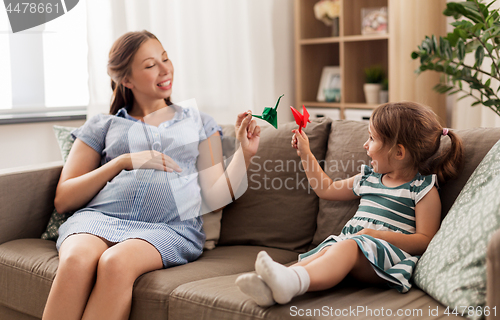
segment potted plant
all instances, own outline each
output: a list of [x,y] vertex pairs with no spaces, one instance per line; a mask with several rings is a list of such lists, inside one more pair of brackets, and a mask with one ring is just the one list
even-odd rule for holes
[[[422,42],[417,51],[412,52],[411,56],[414,60],[420,58],[420,66],[416,73],[420,73],[429,70],[443,73],[442,82],[434,87],[437,92],[450,94],[461,93],[465,94],[459,100],[468,96],[472,97],[476,100],[471,106],[481,104],[493,110],[496,114],[500,116],[500,100],[497,80],[492,83],[492,79],[500,80],[500,16],[497,9],[489,11],[490,7],[495,1],[485,4],[478,0],[468,0],[464,2],[449,2],[443,14],[447,16],[453,16],[456,21],[451,24],[455,29],[445,37],[439,37],[439,42],[435,35],[427,36]],[[465,62],[465,56],[470,53],[474,53],[474,64]],[[490,65],[482,68],[483,60]],[[491,59],[484,60],[485,56]]]
[[382,87],[379,93],[379,104],[387,103],[389,101],[388,84],[388,78],[384,78],[382,82]]
[[363,87],[365,95],[365,99],[367,104],[378,104],[379,100],[379,93],[382,88],[382,82],[385,76],[384,70],[383,70],[382,66],[378,65],[374,65],[364,69],[365,75],[365,83]]

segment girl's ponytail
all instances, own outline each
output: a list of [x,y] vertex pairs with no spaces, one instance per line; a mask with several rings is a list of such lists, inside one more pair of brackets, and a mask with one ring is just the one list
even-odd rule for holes
[[456,165],[462,164],[463,158],[463,146],[461,138],[455,133],[449,130],[446,135],[450,137],[451,143],[450,147],[446,150],[443,150],[439,157],[439,160],[436,167],[435,171],[438,177],[439,181],[445,181],[449,179],[453,179],[457,177],[461,168]]

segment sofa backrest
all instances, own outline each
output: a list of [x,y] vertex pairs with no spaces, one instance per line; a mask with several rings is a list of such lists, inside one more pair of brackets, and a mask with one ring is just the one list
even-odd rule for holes
[[[356,121],[344,121],[340,120],[332,122],[331,130],[328,141],[328,149],[325,157],[324,168],[325,173],[334,181],[346,179],[351,177],[359,173],[362,164],[370,165],[370,160],[363,145],[368,138],[368,123]],[[331,234],[338,235],[347,221],[350,220],[357,210],[359,204],[359,200],[344,201],[332,201],[320,199],[316,230],[311,247],[315,247]]]
[[[309,189],[307,178],[295,149],[291,148],[292,130],[298,128],[295,123],[279,124],[279,129],[269,126],[262,127],[259,149],[257,154],[252,160],[247,174],[248,180],[248,190],[238,199],[224,208],[223,212],[219,245],[257,245],[280,248],[302,252],[308,249],[315,231],[319,200],[313,190]],[[309,138],[311,149],[317,159],[324,159],[331,122],[329,118],[312,120],[308,125],[305,130]],[[225,134],[230,133],[229,128],[224,127]]]

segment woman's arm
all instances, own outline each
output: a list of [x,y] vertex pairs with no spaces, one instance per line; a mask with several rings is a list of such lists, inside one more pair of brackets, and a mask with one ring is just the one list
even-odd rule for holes
[[416,227],[416,233],[410,235],[389,231],[380,231],[369,229],[364,229],[356,234],[366,234],[376,238],[384,240],[412,255],[419,255],[423,254],[431,240],[438,230],[440,225],[441,215],[441,204],[438,191],[434,186],[426,196],[419,201],[415,207]]
[[347,179],[334,182],[323,170],[315,157],[310,150],[308,138],[304,131],[298,132],[298,130],[293,130],[294,134],[292,141],[292,147],[297,148],[297,153],[300,157],[310,185],[315,192],[320,198],[328,200],[350,200],[360,198],[353,193],[354,180],[355,181],[357,175]]
[[101,155],[81,140],[77,138],[72,147],[62,171],[57,187],[54,203],[56,209],[59,213],[63,213],[81,208],[86,204],[110,181],[123,170],[139,169],[139,167],[145,169],[153,169],[167,171],[171,172],[175,170],[180,172],[180,168],[171,158],[156,151],[146,151],[130,154],[125,154],[121,155],[99,167],[101,159]]
[[63,213],[77,209],[82,207],[92,199],[104,186],[109,181],[121,171],[118,157],[99,168],[101,156],[93,149],[79,139],[76,139],[72,147],[62,171],[57,187],[54,203],[56,209],[59,213]]
[[257,151],[260,138],[260,127],[256,125],[256,121],[251,119],[251,113],[247,112],[238,115],[237,121],[235,126],[237,139],[240,141],[240,147],[234,154],[228,167],[224,172],[221,140],[218,132],[214,134],[206,140],[201,143],[199,148],[200,152],[198,160],[199,179],[205,203],[211,211],[218,209],[230,203],[234,197],[239,197],[234,194],[243,183],[246,183],[246,172],[250,164],[250,161]]

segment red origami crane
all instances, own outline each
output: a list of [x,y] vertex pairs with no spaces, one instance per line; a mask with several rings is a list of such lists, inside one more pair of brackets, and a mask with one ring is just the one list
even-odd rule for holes
[[307,124],[307,122],[311,122],[309,119],[309,114],[307,110],[303,104],[303,114],[302,114],[294,108],[291,105],[290,107],[291,109],[296,122],[299,126],[299,134],[301,131],[301,127],[305,128]]

